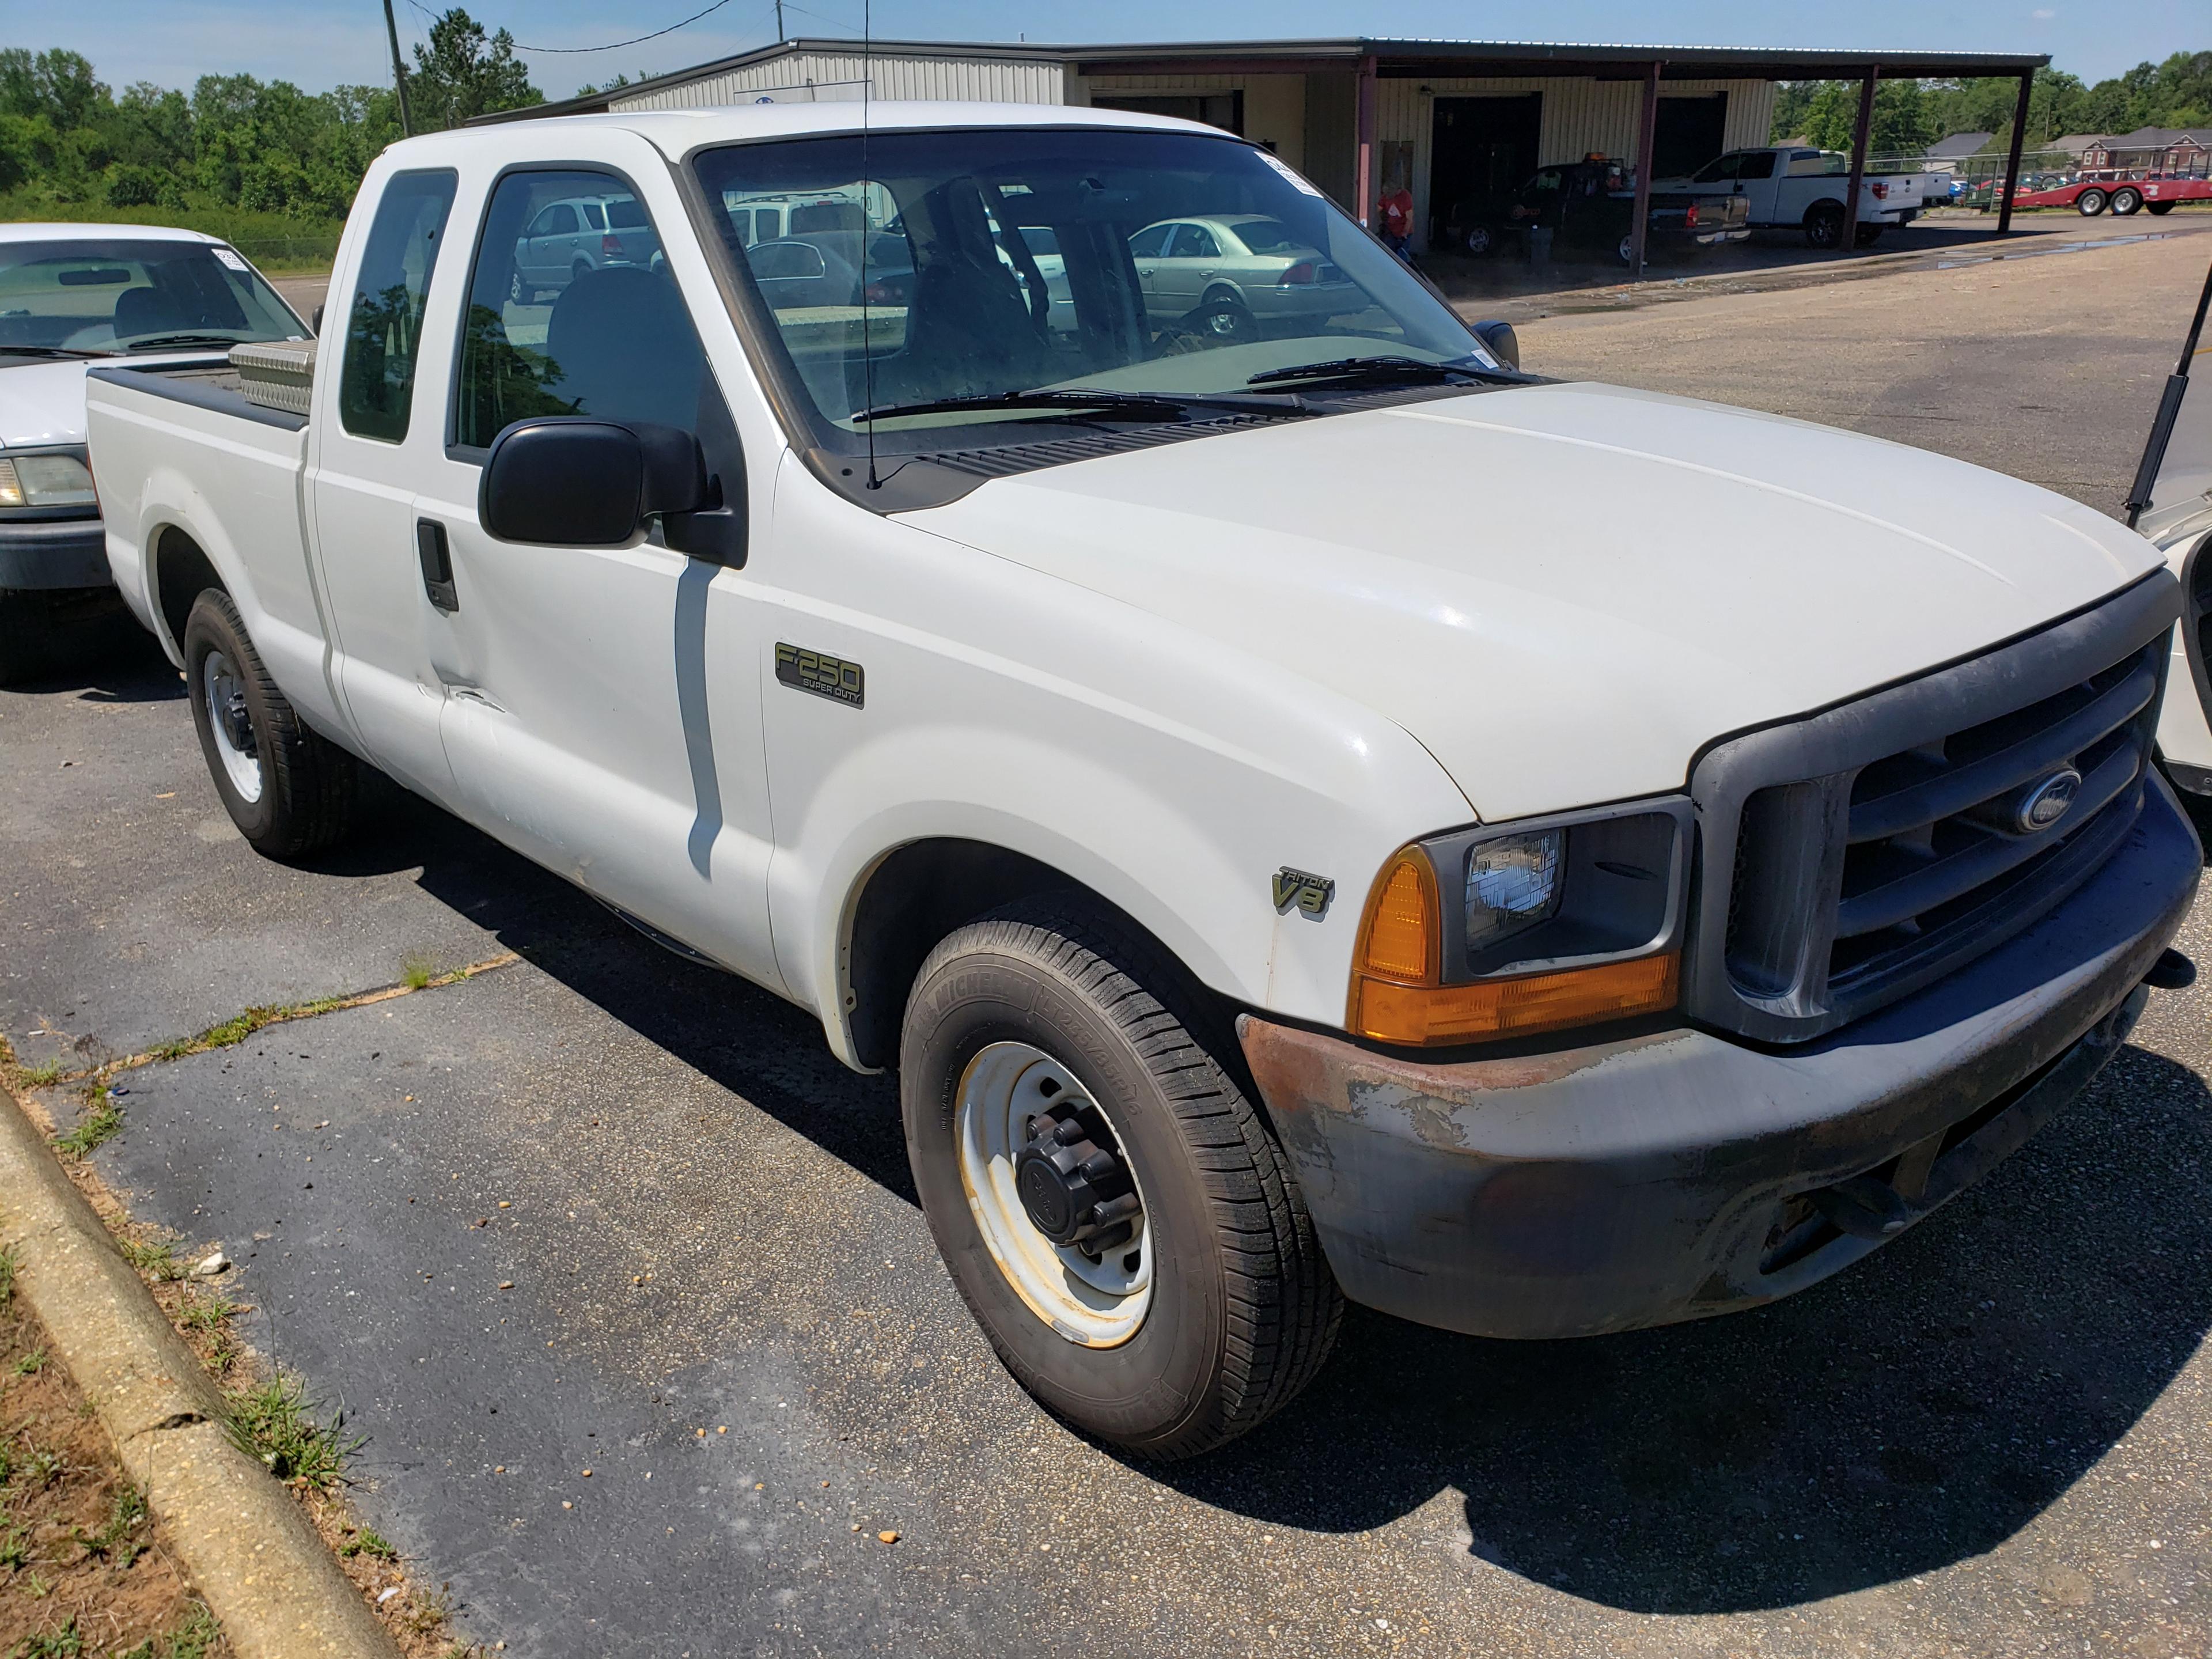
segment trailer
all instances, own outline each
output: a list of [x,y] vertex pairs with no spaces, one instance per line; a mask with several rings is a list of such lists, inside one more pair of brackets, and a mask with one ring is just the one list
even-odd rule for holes
[[2011,199],[2014,208],[2072,207],[2085,217],[2096,216],[2109,210],[2117,216],[2129,216],[2142,210],[2161,216],[2185,201],[2212,201],[2212,178],[2201,174],[2100,172],[2084,174],[2076,179],[2039,190],[2016,191]]

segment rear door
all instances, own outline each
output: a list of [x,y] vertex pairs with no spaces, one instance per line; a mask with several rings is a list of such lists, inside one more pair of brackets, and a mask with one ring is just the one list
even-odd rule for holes
[[447,587],[426,605],[432,659],[446,690],[441,727],[462,812],[629,915],[756,977],[774,974],[764,910],[768,825],[752,605],[740,572],[685,556],[650,535],[609,549],[518,544],[490,537],[477,515],[483,466],[494,438],[516,420],[576,414],[679,427],[697,434],[713,471],[741,503],[744,466],[732,416],[674,272],[621,264],[578,276],[548,308],[511,304],[498,279],[495,253],[553,197],[632,195],[647,225],[682,211],[672,198],[659,210],[621,174],[578,162],[556,170],[507,172],[483,206],[467,295],[469,323],[453,374],[451,442],[430,465],[415,507],[420,533],[449,571]]
[[[414,789],[442,800],[453,783],[438,726],[443,690],[429,661],[411,505],[416,481],[441,449],[441,407],[420,372],[452,343],[452,289],[434,278],[459,279],[444,250],[459,175],[441,169],[394,173],[381,182],[368,232],[353,262],[351,288],[329,349],[340,354],[339,372],[319,381],[305,486],[311,504],[340,693],[373,761]],[[448,292],[442,331],[434,324],[440,289]]]
[[1155,288],[1164,315],[1180,317],[1196,308],[1208,281],[1216,275],[1221,263],[1221,248],[1210,227],[1186,221],[1175,226],[1164,258],[1156,264]]

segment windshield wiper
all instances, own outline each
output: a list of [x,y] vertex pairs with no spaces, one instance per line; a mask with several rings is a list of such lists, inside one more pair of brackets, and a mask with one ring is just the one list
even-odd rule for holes
[[229,347],[241,343],[236,337],[207,333],[184,332],[149,337],[131,342],[125,349],[133,352],[149,349],[207,345]]
[[105,356],[115,354],[93,349],[48,345],[15,344],[0,346],[0,356],[14,356],[58,359],[79,359]]
[[933,414],[1004,410],[1099,411],[1110,419],[1159,422],[1180,421],[1189,409],[1214,409],[1276,416],[1287,412],[1282,407],[1248,394],[1213,395],[1102,390],[1045,390],[961,396],[872,408],[852,416],[856,422]]
[[1381,356],[1340,359],[1264,371],[1247,378],[1247,386],[1260,386],[1292,381],[1330,380],[1346,382],[1445,382],[1460,378],[1517,385],[1527,378],[1516,373],[1463,363],[1431,362],[1400,356]]

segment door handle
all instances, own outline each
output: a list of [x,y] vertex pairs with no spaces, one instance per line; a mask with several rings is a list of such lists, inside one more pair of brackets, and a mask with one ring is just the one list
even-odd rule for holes
[[433,606],[442,613],[453,614],[459,609],[446,528],[441,522],[418,518],[416,534],[418,556],[425,592]]

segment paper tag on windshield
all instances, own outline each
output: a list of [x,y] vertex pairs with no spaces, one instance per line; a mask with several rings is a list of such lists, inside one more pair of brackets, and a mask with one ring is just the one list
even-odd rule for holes
[[236,271],[244,272],[249,268],[243,258],[228,247],[216,246],[210,250],[216,259],[228,268]]
[[1323,193],[1273,153],[1264,149],[1259,149],[1257,152],[1261,160],[1279,174],[1297,189],[1308,195],[1318,198]]

